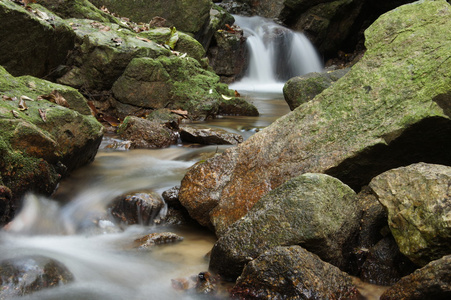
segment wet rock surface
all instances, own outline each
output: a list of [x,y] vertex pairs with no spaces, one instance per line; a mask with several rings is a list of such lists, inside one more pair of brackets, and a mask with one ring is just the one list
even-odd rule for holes
[[115,219],[122,223],[130,225],[132,224],[151,225],[156,221],[161,209],[164,207],[164,202],[158,194],[150,192],[137,192],[122,196],[115,200],[111,207],[111,213]]
[[131,116],[125,118],[123,122],[118,129],[118,133],[121,138],[131,141],[131,148],[161,148],[168,147],[177,142],[177,137],[174,132],[165,126],[157,122],[144,119],[137,117]]
[[232,133],[220,128],[211,128],[204,126],[199,126],[181,125],[180,128],[180,137],[183,142],[192,143],[197,143],[207,145],[235,145],[241,143],[244,139],[241,135]]
[[404,167],[390,170],[374,178],[370,184],[378,199],[388,212],[388,223],[391,231],[402,253],[408,257],[417,264],[422,266],[433,260],[440,258],[451,253],[451,222],[448,217],[451,212],[450,200],[451,190],[451,167],[433,164],[419,163]]
[[174,233],[168,232],[162,232],[160,233],[152,233],[140,238],[136,239],[133,243],[135,248],[142,249],[140,250],[149,249],[156,245],[171,243],[179,242],[183,240],[183,237],[180,236]]
[[232,291],[232,295],[238,299],[357,299],[359,293],[348,275],[337,268],[322,261],[315,255],[298,246],[293,246],[289,247],[276,247],[264,253],[247,264]]
[[447,255],[440,259],[431,262],[422,268],[403,278],[383,293],[380,298],[382,300],[387,300],[404,299],[408,300],[431,299],[444,300],[450,298],[451,294],[451,256]]
[[64,265],[57,261],[48,257],[34,255],[36,256],[27,256],[8,259],[0,262],[0,299],[7,299],[27,295],[40,290],[54,287],[72,282],[74,278],[72,274]]

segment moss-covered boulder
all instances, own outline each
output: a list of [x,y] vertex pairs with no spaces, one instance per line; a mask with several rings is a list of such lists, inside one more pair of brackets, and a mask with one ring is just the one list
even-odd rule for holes
[[[28,76],[15,78],[0,67],[0,179],[0,183],[9,188],[12,194],[9,205],[9,215],[13,214],[18,205],[18,201],[25,192],[32,191],[48,195],[52,193],[62,176],[75,169],[93,160],[103,135],[103,127],[90,114],[84,98],[75,90]],[[69,106],[76,107],[81,113],[66,107],[70,101]]]
[[450,197],[451,193],[451,167],[432,164],[419,163],[404,167],[390,170],[376,177],[371,181],[370,186],[374,191],[379,200],[388,212],[388,224],[401,252],[418,265],[423,266],[433,260],[438,259],[445,255],[451,254],[451,221],[449,217],[451,213]]
[[67,0],[63,1],[59,0],[38,0],[39,4],[47,8],[51,11],[59,16],[64,19],[73,18],[84,19],[88,19],[97,21],[102,22],[116,22],[115,18],[109,14],[99,9],[95,6],[88,0]]
[[247,115],[258,115],[256,108],[241,98],[234,97],[234,92],[228,89],[228,86],[219,82],[219,77],[215,74],[202,68],[197,61],[189,57],[180,57],[174,56],[166,57],[162,56],[156,59],[146,58],[137,58],[132,60],[123,74],[114,84],[112,90],[116,99],[123,103],[139,107],[156,109],[167,108],[187,110],[193,119],[230,113],[232,106],[236,114]]
[[109,90],[113,84],[122,74],[130,61],[136,57],[148,57],[155,58],[162,55],[170,55],[170,51],[154,42],[143,38],[139,38],[136,33],[115,23],[103,23],[85,19],[67,19],[66,21],[70,23],[77,37],[77,44],[68,59],[67,64],[69,68],[65,74],[58,79],[58,82],[67,85],[78,88],[82,87],[89,90]]
[[192,212],[191,202],[209,218],[217,231],[222,231],[240,218],[264,195],[290,179],[308,172],[329,174],[358,190],[375,176],[390,169],[420,161],[451,165],[451,109],[451,61],[448,57],[451,46],[451,37],[448,33],[451,26],[451,5],[444,0],[434,1],[428,0],[402,6],[380,17],[366,32],[368,50],[360,61],[342,78],[311,101],[303,104],[235,148],[227,149],[224,153],[190,169],[181,182],[180,201]]
[[349,70],[348,68],[344,69],[341,69],[328,72],[319,73],[315,72],[311,73],[305,75],[292,78],[286,82],[283,88],[283,92],[285,100],[288,104],[291,110],[293,110],[300,105],[313,99],[313,98],[324,90],[332,85],[332,83],[336,81],[345,75]]
[[40,77],[48,76],[53,77],[56,68],[61,64],[63,64],[69,51],[73,49],[75,40],[75,36],[72,30],[68,24],[58,16],[39,5],[33,4],[30,9],[26,9],[22,6],[12,1],[0,1],[0,38],[2,46],[0,48],[0,65],[4,66],[10,73],[16,76],[23,75],[30,75]]
[[[304,248],[318,255],[321,259],[344,269],[349,265],[346,258],[350,252],[347,248],[358,229],[360,216],[356,201],[356,195],[354,191],[335,178],[322,174],[304,174],[289,181],[266,195],[242,218],[232,225],[221,237],[214,246],[211,253],[210,268],[227,277],[237,277],[241,272],[245,264],[271,248],[283,245],[300,245]],[[201,209],[196,213],[201,214]],[[194,216],[194,212],[190,212]]]
[[112,12],[119,14],[121,16],[126,17],[135,22],[142,22],[146,23],[156,16],[167,19],[166,26],[173,26],[182,31],[192,33],[196,33],[200,31],[204,25],[208,24],[209,18],[209,14],[212,4],[212,0],[186,0],[182,1],[174,0],[154,0],[150,1],[140,0],[91,0],[91,2],[98,7],[105,6]]
[[[205,58],[206,52],[202,45],[195,39],[191,36],[183,32],[177,31],[178,35],[178,39],[173,50],[180,52],[182,56],[185,52],[189,56],[195,59],[200,63],[204,63],[203,60]],[[165,44],[166,41],[168,41],[171,35],[171,29],[167,27],[158,27],[139,33],[139,36],[149,39],[159,44]]]

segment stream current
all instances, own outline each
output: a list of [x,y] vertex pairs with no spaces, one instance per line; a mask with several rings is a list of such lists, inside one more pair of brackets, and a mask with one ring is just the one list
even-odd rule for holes
[[[79,169],[62,181],[52,198],[46,198],[36,195],[28,195],[24,201],[24,206],[8,230],[0,231],[0,254],[2,260],[27,255],[42,255],[53,258],[63,263],[74,275],[74,282],[50,289],[46,289],[18,299],[100,299],[111,300],[128,299],[132,300],[149,299],[193,299],[206,298],[173,289],[170,279],[190,277],[208,269],[208,260],[204,257],[211,249],[216,239],[212,232],[199,227],[156,225],[146,226],[135,225],[122,229],[108,221],[92,222],[105,214],[107,205],[117,196],[129,192],[144,189],[150,189],[160,193],[179,184],[187,169],[200,159],[207,152],[223,151],[227,146],[209,146],[194,148],[179,145],[164,149],[113,150],[107,147],[115,137],[106,136],[93,163]],[[289,112],[289,108],[280,94],[273,94],[267,98],[257,95],[242,95],[257,106],[261,114],[259,117],[224,117],[208,121],[209,125],[240,133],[246,138],[272,123],[276,118]],[[153,232],[172,232],[183,236],[184,240],[180,242],[154,246],[150,251],[129,250],[134,239]]]

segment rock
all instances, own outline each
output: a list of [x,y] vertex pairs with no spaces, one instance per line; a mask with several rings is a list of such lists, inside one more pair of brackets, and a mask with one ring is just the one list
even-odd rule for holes
[[0,299],[10,299],[14,297],[18,297],[33,293],[33,292],[69,283],[74,280],[72,273],[61,263],[53,259],[43,256],[33,255],[35,256],[25,256],[4,260],[0,262]]
[[230,83],[240,78],[244,74],[245,68],[247,65],[247,56],[248,54],[244,36],[243,35],[243,31],[237,28],[235,32],[221,30],[214,32],[214,40],[211,47],[208,50],[208,56],[211,66],[217,75],[218,74],[221,78],[221,82]]
[[423,266],[429,262],[451,253],[451,221],[448,217],[451,213],[451,207],[449,203],[451,192],[451,167],[431,164],[419,163],[408,166],[390,170],[376,177],[371,181],[370,186],[388,212],[388,224],[401,252],[418,265]]
[[72,29],[76,35],[76,43],[75,47],[71,52],[66,62],[67,68],[62,76],[58,78],[58,82],[67,85],[77,88],[83,87],[88,90],[109,90],[115,81],[120,77],[131,60],[136,57],[149,57],[153,58],[170,55],[170,51],[154,42],[140,37],[134,32],[123,26],[113,23],[99,22],[86,19],[66,19],[66,22],[72,26]]
[[179,192],[180,186],[176,186],[167,190],[162,193],[162,197],[164,200],[166,204],[168,204],[169,207],[173,207],[178,208],[182,207],[178,198],[178,194]]
[[[201,64],[203,63],[203,59],[206,54],[206,52],[202,45],[195,39],[191,36],[187,34],[182,32],[178,32],[178,36],[179,38],[175,46],[174,51],[177,51],[181,53],[187,53],[187,55],[197,60]],[[159,44],[163,44],[170,38],[171,32],[170,28],[166,27],[161,27],[157,28],[152,28],[148,31],[144,31],[138,34],[141,37],[146,38],[151,40]]]
[[137,192],[118,197],[111,205],[111,213],[116,220],[125,224],[131,225],[133,224],[150,225],[154,224],[161,210],[164,206],[164,201],[155,193],[141,192]]
[[222,275],[233,278],[239,275],[246,263],[273,247],[281,245],[300,245],[304,248],[320,256],[323,260],[344,269],[347,267],[347,258],[351,249],[347,248],[358,230],[360,217],[357,204],[355,200],[355,192],[335,178],[322,174],[304,174],[287,182],[258,201],[250,211],[225,231],[226,227],[216,226],[215,229],[223,229],[211,252],[210,268]]
[[198,33],[196,36],[197,40],[202,44],[204,48],[208,50],[211,46],[211,45],[215,43],[214,38],[215,33],[226,29],[226,24],[232,26],[235,21],[233,16],[220,6],[214,4],[210,10],[210,20],[208,26],[204,27],[203,31]]
[[143,249],[148,249],[156,245],[164,244],[169,243],[173,243],[178,242],[183,240],[183,237],[180,236],[174,233],[168,232],[162,232],[160,233],[152,233],[138,239],[134,240],[134,248]]
[[55,70],[58,66],[64,63],[69,51],[73,49],[75,40],[75,36],[71,28],[59,17],[38,4],[32,4],[30,11],[12,1],[0,1],[0,39],[2,42],[0,49],[0,65],[4,66],[13,76],[28,75],[39,77],[49,76],[53,78]]
[[[11,204],[12,195],[12,191],[7,187],[3,185],[0,185],[0,224],[5,224],[13,217],[9,214],[11,213],[11,209],[12,203]],[[0,179],[0,184],[1,182],[1,177]]]
[[256,108],[243,99],[234,97],[234,92],[228,89],[227,85],[220,83],[217,75],[202,68],[196,60],[189,58],[173,57],[159,57],[158,59],[138,58],[132,60],[123,74],[114,84],[112,89],[115,97],[120,102],[144,108],[167,108],[187,111],[191,118],[195,119],[223,114],[235,113],[243,115],[258,115]]
[[332,85],[336,81],[345,75],[349,71],[348,67],[347,69],[343,69],[335,70],[330,72],[318,73],[310,73],[305,75],[292,78],[285,83],[283,90],[284,97],[289,106],[291,110],[293,110],[300,105],[313,99],[317,95]]
[[12,191],[11,214],[18,208],[19,201],[26,192],[31,191],[49,196],[54,191],[61,177],[77,168],[91,162],[94,158],[103,136],[103,127],[90,115],[85,115],[65,107],[38,97],[50,94],[67,97],[67,102],[81,112],[89,114],[90,111],[86,104],[86,100],[75,90],[29,76],[13,77],[0,66],[0,128],[0,176],[4,185]]
[[242,274],[237,280],[236,284],[230,293],[237,299],[358,299],[359,293],[356,287],[353,285],[351,277],[337,268],[322,261],[315,255],[298,246],[283,247],[279,246],[269,250],[247,264]]
[[398,246],[392,236],[387,236],[379,241],[377,244],[370,248],[365,261],[363,264],[359,277],[366,282],[374,284],[387,286],[392,285],[397,282],[400,278],[413,272],[417,268],[410,260],[400,253]]
[[164,148],[176,143],[177,141],[177,137],[174,132],[163,125],[159,123],[136,117],[131,116],[125,118],[123,122],[119,127],[117,131],[120,137],[131,141],[131,148]]
[[144,1],[125,0],[121,1],[109,0],[91,0],[91,2],[98,7],[105,6],[111,11],[121,16],[126,17],[135,22],[149,22],[152,18],[157,16],[166,19],[166,27],[175,26],[178,30],[191,33],[197,33],[208,23],[210,10],[212,4],[211,0],[189,0],[185,1],[169,0],[157,0],[142,2]]
[[382,300],[389,300],[406,299],[404,300],[431,299],[442,300],[449,299],[451,295],[451,256],[447,255],[440,259],[431,262],[422,268],[403,278],[383,293],[380,298]]
[[447,33],[451,20],[451,6],[445,1],[423,1],[401,7],[384,15],[366,31],[368,49],[364,56],[346,75],[316,97],[252,136],[243,143],[190,169],[182,180],[179,197],[181,202],[201,224],[219,226],[215,232],[224,232],[227,227],[239,219],[264,195],[288,180],[304,173],[325,173],[335,177],[356,190],[369,183],[372,178],[386,170],[420,161],[444,164],[451,164],[451,126],[449,104],[451,89],[451,60],[442,60],[449,55],[445,48],[451,47],[451,39]]
[[220,128],[210,128],[206,126],[202,126],[182,125],[180,128],[180,137],[183,142],[190,143],[197,143],[207,145],[235,145],[240,143],[244,140],[241,135],[232,133]]
[[40,0],[39,4],[45,7],[60,17],[64,19],[74,18],[83,19],[88,19],[101,22],[116,22],[116,19],[109,14],[95,7],[90,1],[86,0],[73,0],[69,1],[53,0]]

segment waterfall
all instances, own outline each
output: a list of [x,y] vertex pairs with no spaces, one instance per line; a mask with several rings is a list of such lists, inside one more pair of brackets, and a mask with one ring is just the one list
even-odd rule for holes
[[315,48],[305,36],[305,35],[299,32],[295,32],[272,21],[258,16],[248,17],[239,16],[235,15],[235,24],[241,27],[247,40],[247,45],[249,53],[249,65],[246,73],[244,77],[241,81],[231,84],[230,88],[241,91],[245,91],[281,93],[285,81],[293,77],[306,74],[312,72],[319,72],[323,70],[323,65]]

